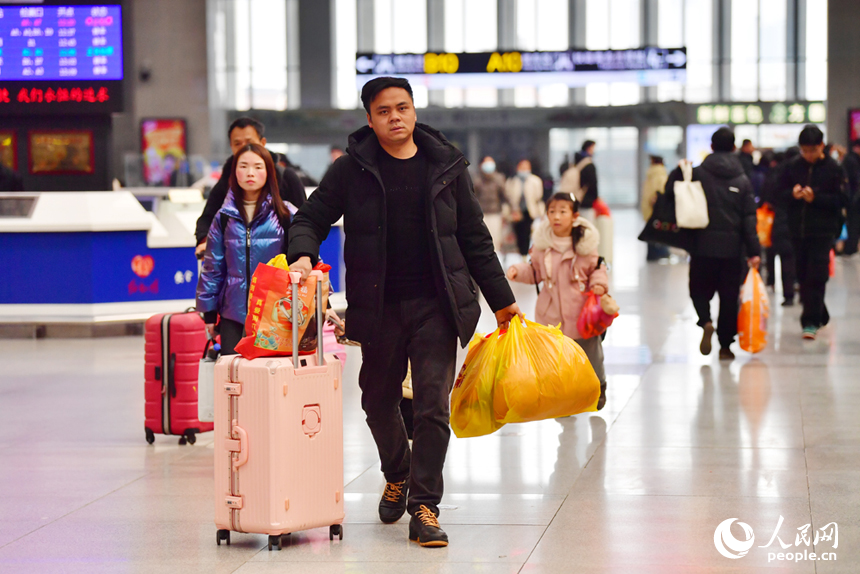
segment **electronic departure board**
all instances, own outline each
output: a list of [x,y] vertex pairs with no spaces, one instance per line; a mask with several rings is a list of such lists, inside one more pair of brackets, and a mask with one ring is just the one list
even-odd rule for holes
[[0,6],[0,81],[114,81],[123,79],[123,64],[121,7],[117,5],[29,6]]

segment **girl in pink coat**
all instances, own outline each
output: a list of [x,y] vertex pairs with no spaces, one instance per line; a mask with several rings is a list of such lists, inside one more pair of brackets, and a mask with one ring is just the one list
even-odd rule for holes
[[580,345],[587,355],[600,381],[601,393],[597,408],[602,410],[606,399],[606,382],[602,338],[598,336],[587,339],[582,338],[577,328],[577,322],[589,291],[601,296],[608,292],[608,278],[605,265],[599,257],[597,250],[601,237],[594,225],[579,214],[579,203],[569,193],[557,193],[550,198],[547,207],[546,217],[534,231],[530,263],[521,263],[508,268],[508,278],[514,281],[530,284],[544,283],[537,301],[535,313],[536,321],[548,325],[561,325],[562,332]]

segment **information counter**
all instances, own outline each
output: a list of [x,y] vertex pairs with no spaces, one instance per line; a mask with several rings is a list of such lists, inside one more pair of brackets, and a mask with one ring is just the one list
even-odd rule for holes
[[[194,227],[203,207],[202,201],[185,203],[171,201],[165,192],[153,206],[156,212],[146,211],[134,194],[159,195],[156,190],[120,190],[111,192],[80,192],[0,193],[0,323],[46,323],[138,321],[158,312],[177,312],[193,306],[198,276],[198,263],[194,255],[195,242]],[[342,289],[342,235],[340,227],[335,227],[321,248],[321,255],[333,268],[330,275],[334,292]]]

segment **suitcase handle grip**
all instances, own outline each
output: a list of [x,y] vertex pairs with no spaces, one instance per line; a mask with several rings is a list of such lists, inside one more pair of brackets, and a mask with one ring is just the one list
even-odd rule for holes
[[247,432],[236,424],[234,420],[232,429],[234,434],[237,435],[239,443],[239,449],[238,456],[233,459],[232,465],[234,471],[248,462],[248,441]]

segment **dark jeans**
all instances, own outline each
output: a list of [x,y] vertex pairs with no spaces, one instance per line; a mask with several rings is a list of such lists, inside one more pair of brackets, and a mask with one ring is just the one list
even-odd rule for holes
[[222,355],[231,355],[236,354],[235,347],[244,335],[244,324],[228,319],[222,317],[220,322],[221,352]]
[[[362,404],[368,425],[376,443],[386,481],[397,482],[409,477],[409,494],[407,508],[410,514],[416,513],[420,505],[425,505],[438,515],[438,506],[443,494],[443,469],[450,437],[449,416],[449,397],[455,377],[457,346],[457,334],[443,307],[447,303],[437,298],[419,298],[384,305],[379,334],[376,340],[362,345],[363,361],[359,376],[359,385],[362,391]],[[414,437],[411,452],[400,408],[402,397],[402,382],[407,372],[407,358],[412,363]]]
[[847,220],[846,224],[848,232],[848,237],[845,243],[843,253],[847,255],[853,254],[858,251],[858,241],[860,241],[860,196],[856,196],[849,202],[849,206],[847,212]]
[[710,301],[718,292],[720,302],[717,332],[721,348],[729,348],[737,333],[737,321],[739,309],[740,283],[742,278],[743,264],[740,257],[727,259],[696,256],[692,256],[690,260],[689,281],[690,294],[699,319],[697,325],[702,326],[711,321],[710,308]]
[[516,237],[519,253],[524,256],[528,254],[531,238],[531,228],[533,221],[528,212],[523,212],[521,220],[513,223],[513,227]]
[[781,263],[781,279],[783,290],[785,300],[793,300],[795,293],[796,272],[794,267],[796,266],[793,249],[789,248],[778,250],[774,247],[763,249],[762,259],[765,266],[767,275],[766,282],[767,286],[774,287],[776,280],[775,262],[777,255],[780,259]]
[[830,318],[824,301],[826,284],[829,278],[829,256],[832,245],[832,237],[809,237],[802,239],[794,238],[794,249],[796,258],[797,276],[800,287],[800,296],[803,307],[801,318],[801,327],[813,327],[817,328],[827,324]]

